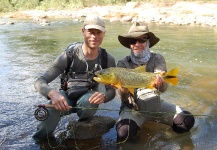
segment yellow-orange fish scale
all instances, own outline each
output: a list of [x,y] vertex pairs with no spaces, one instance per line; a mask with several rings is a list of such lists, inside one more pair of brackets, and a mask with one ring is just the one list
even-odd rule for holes
[[131,69],[123,68],[112,68],[111,72],[115,73],[116,76],[120,82],[122,87],[133,88],[147,87],[148,86],[154,82],[156,78],[156,74],[147,72],[143,72]]

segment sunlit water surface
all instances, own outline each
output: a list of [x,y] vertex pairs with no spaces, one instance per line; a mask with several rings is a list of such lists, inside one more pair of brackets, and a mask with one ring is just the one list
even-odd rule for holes
[[[160,96],[165,100],[177,104],[184,107],[196,116],[196,123],[190,133],[178,135],[172,132],[170,127],[156,123],[146,123],[138,134],[139,140],[135,143],[126,144],[121,149],[166,149],[164,150],[193,149],[201,150],[206,149],[217,149],[217,63],[217,28],[211,27],[198,27],[149,24],[150,31],[152,31],[162,40],[151,50],[162,54],[165,58],[167,62],[168,70],[176,67],[180,67],[179,78],[179,85],[175,87],[170,86],[168,90]],[[31,137],[35,131],[38,121],[34,118],[35,104],[45,103],[47,100],[36,92],[33,85],[36,79],[60,53],[64,51],[68,44],[77,41],[82,41],[81,29],[82,23],[74,23],[70,20],[52,20],[50,26],[42,27],[31,22],[31,20],[15,20],[18,22],[13,25],[0,25],[0,77],[1,81],[0,88],[0,93],[1,97],[0,102],[0,149],[9,150],[26,150],[41,149],[33,141]],[[111,23],[107,22],[107,32],[102,45],[109,52],[118,60],[129,54],[130,51],[120,45],[117,39],[118,34],[126,34],[131,24]],[[87,141],[72,141],[68,144],[63,146],[73,149],[117,149],[122,145],[116,142],[116,135],[115,128],[113,128],[101,138]],[[97,115],[104,115],[118,119],[118,111],[120,103],[117,97],[116,99],[101,106],[101,108],[112,109],[115,111],[98,111]],[[57,135],[65,130],[68,120],[78,117],[73,114],[62,119],[55,133]],[[59,87],[59,79],[50,84],[58,89]]]

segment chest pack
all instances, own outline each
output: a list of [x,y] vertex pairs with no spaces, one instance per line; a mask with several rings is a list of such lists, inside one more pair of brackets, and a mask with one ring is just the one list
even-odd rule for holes
[[[92,80],[92,79],[94,75],[94,70],[93,70],[91,75],[88,75],[91,73],[81,72],[73,72],[74,75],[73,79],[68,76],[72,74],[71,72],[71,68],[73,64],[72,63],[75,55],[75,51],[81,47],[83,43],[79,42],[75,42],[77,43],[73,43],[68,46],[65,51],[66,51],[67,59],[67,67],[63,74],[60,75],[61,85],[61,89],[65,90],[66,92],[70,87],[70,80],[73,80],[73,82],[77,80],[78,81],[76,84],[77,86],[82,85],[80,86],[85,86],[85,84],[89,84],[89,83],[93,84],[91,86],[93,86],[95,81]],[[102,69],[107,68],[108,64],[108,58],[106,50],[100,47],[101,51],[99,58],[102,61],[100,61]],[[92,87],[88,87],[90,88]]]

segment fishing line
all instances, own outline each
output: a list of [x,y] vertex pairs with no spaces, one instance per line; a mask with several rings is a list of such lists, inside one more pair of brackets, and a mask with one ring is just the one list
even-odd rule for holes
[[[62,143],[63,142],[58,142],[60,143],[56,146],[52,146],[49,139],[47,126],[46,125],[46,129],[47,135],[48,145],[51,146],[49,147],[54,149],[55,147],[55,149],[61,146],[61,147],[68,148],[65,146],[61,145]],[[72,128],[74,140],[75,142],[75,146],[77,150],[80,150],[78,147],[75,137],[74,130],[73,129],[77,123],[76,123],[72,126],[71,130]],[[69,112],[66,116],[67,119],[72,122],[73,120],[69,118],[70,113]],[[40,106],[44,109],[45,108],[46,110],[46,107],[42,106]],[[62,139],[66,139],[66,137],[62,137]],[[47,107],[51,107],[53,106],[49,106]],[[46,117],[45,121],[47,119]],[[61,112],[60,115],[61,117]],[[44,111],[43,109],[42,111]],[[58,132],[57,130],[56,132]],[[42,117],[43,119],[43,116]]]
[[46,124],[46,129],[47,135],[48,145],[52,148],[57,148],[61,145],[61,141],[57,146],[52,146],[50,142],[49,136],[48,135],[48,131],[47,126]]
[[[162,112],[157,112],[133,110],[123,110],[121,111],[137,113],[141,113],[141,115],[146,115],[144,116],[152,117],[157,119],[168,116],[176,115],[178,113]],[[53,106],[51,105],[37,105],[35,106],[39,108],[37,108],[34,114],[36,119],[40,121],[42,121],[46,120],[49,114],[47,109],[45,108],[53,108]],[[75,106],[77,107],[70,107],[70,109],[74,108],[75,109],[88,109],[93,110],[110,111],[115,111],[120,112],[120,110],[118,109],[99,108],[82,107]],[[61,142],[56,146],[55,147],[50,144],[50,140],[49,139],[47,125],[46,127],[47,137],[48,143],[51,148],[57,148],[60,146],[64,147]],[[74,128],[75,126],[78,122],[71,127],[73,135],[76,149],[79,150],[80,150],[77,144],[75,136]],[[128,133],[127,138],[123,141],[115,143],[117,144],[117,145],[125,143],[128,140],[129,136],[129,132],[130,128],[128,125]],[[194,116],[216,117],[216,115],[210,115],[194,114],[190,114]],[[100,145],[99,145],[89,149],[87,150],[92,150],[100,147]],[[74,121],[70,118],[69,120],[69,115],[71,113],[68,113],[66,117],[68,120]],[[4,142],[6,138],[5,138],[1,140],[0,146]],[[156,115],[160,115],[158,114],[165,114],[162,116],[157,117]],[[185,115],[191,115],[189,114],[182,114]],[[110,145],[108,144],[103,144],[106,145]],[[61,113],[60,114],[61,116]],[[130,122],[130,119],[129,120]]]
[[[158,112],[145,111],[139,110],[135,110],[131,109],[133,110],[122,110],[126,112],[141,113],[141,115],[143,115],[156,118],[161,118],[166,116],[177,115],[178,113],[163,112],[157,111]],[[34,115],[37,120],[42,121],[46,120],[49,114],[47,109],[46,108],[48,107],[53,108],[53,106],[51,105],[39,105],[35,106],[38,107],[35,111]],[[115,111],[120,112],[120,110],[118,109],[99,108],[84,107],[80,107],[76,106],[77,107],[69,107],[72,109],[86,109],[93,110],[110,111]],[[213,114],[208,115],[204,114],[205,115],[201,114],[181,114],[184,115],[188,116],[189,115],[205,117],[217,117],[216,115],[211,115]],[[159,114],[165,114],[162,116],[156,117],[158,116],[155,116]]]
[[[129,134],[130,134],[129,130],[130,126],[128,126],[128,134],[125,140],[121,142],[117,142],[114,144],[119,145],[125,143],[129,138]],[[97,146],[96,146],[92,148],[91,148],[87,150],[92,150],[98,148],[100,148],[100,145],[99,145]],[[130,118],[129,120],[129,125],[130,123]],[[110,145],[108,144],[103,144],[106,145]]]
[[[48,105],[38,105],[39,108],[35,111],[34,115],[36,115],[36,119],[40,121],[43,121],[47,119],[48,115],[49,114],[47,109],[45,108],[50,108],[54,106]],[[48,133],[47,124],[46,126],[47,138],[48,144],[50,147],[51,148],[58,148],[60,146],[65,147],[61,145],[63,143],[61,142],[56,146],[52,146],[50,142]],[[70,130],[74,131],[72,133],[74,138],[75,148],[78,150],[80,150],[77,144],[74,130],[73,128],[75,127],[78,122],[76,123],[72,126]],[[129,136],[129,132],[128,133],[128,134],[127,138],[124,141],[116,143],[117,144],[121,144],[126,142]],[[87,150],[92,150],[100,147],[100,145],[93,147]],[[83,108],[88,109],[84,107],[70,107],[73,108]],[[66,117],[70,120],[73,121],[72,119],[69,119],[69,113]],[[105,109],[99,109],[102,110],[107,110]],[[128,132],[129,130],[129,128],[128,126]],[[108,145],[110,144],[106,144],[104,145]],[[87,108],[89,109],[91,109],[91,108]],[[115,110],[118,111],[120,110]],[[60,114],[61,116],[61,113]],[[38,115],[40,116],[37,116]],[[46,116],[43,116],[44,115]]]
[[5,142],[6,138],[5,136],[0,142],[0,146],[1,145]]
[[[47,132],[47,141],[48,141],[48,144],[50,148],[56,149],[56,148],[60,147],[60,146],[66,148],[66,146],[60,144],[62,144],[62,142],[59,142],[57,146],[53,146],[51,145],[51,142],[49,138],[49,135],[48,135],[48,129],[47,129],[47,125],[46,125],[46,132]],[[55,143],[57,143],[59,141],[55,140]],[[60,116],[61,116],[61,112],[60,112]],[[56,131],[56,133],[59,131]],[[55,133],[53,133],[55,135]],[[62,137],[65,138],[65,137]],[[69,114],[68,115],[69,115]],[[46,119],[45,119],[46,120]],[[58,129],[57,129],[58,130]]]
[[[73,132],[72,131],[73,134],[75,146],[77,150],[80,150],[78,147],[75,136],[74,128],[78,122],[77,122],[71,127],[73,128],[71,128]],[[72,123],[72,121],[74,120],[70,119]],[[67,115],[67,117],[68,117],[68,116]]]
[[[0,145],[2,145],[5,141],[7,138],[8,137],[4,136],[0,142]],[[3,135],[6,135],[6,133],[8,129],[4,130],[4,131]]]
[[[142,115],[148,116],[156,118],[160,118],[162,117],[151,116],[153,115],[148,115],[149,114],[168,114],[167,116],[179,114],[178,113],[162,112],[158,111],[158,112],[145,111],[137,110],[122,110],[126,112],[142,113]],[[71,107],[73,108],[88,109],[96,110],[109,111],[118,111],[118,112],[121,110],[114,109],[100,108],[96,108],[80,107]],[[216,115],[210,115],[194,114],[189,115],[191,114],[181,114],[184,115],[189,116],[187,115],[193,116],[191,115],[196,116],[206,116],[213,117],[217,117]],[[144,114],[145,113],[147,113],[147,115]],[[166,116],[161,116],[164,117]]]

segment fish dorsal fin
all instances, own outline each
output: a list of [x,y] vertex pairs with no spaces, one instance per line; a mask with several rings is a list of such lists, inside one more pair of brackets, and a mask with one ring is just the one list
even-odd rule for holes
[[140,66],[138,67],[137,67],[133,70],[136,70],[140,72],[146,72],[146,66]]

